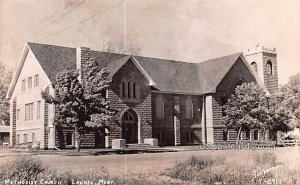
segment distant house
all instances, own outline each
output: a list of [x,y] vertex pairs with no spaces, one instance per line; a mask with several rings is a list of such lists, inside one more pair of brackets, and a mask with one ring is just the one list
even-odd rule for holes
[[[254,82],[266,87],[272,93],[277,91],[278,86],[276,50],[270,50],[260,46],[256,47],[255,50],[244,53],[238,53],[202,62],[190,63],[178,61],[95,51],[85,47],[73,48],[33,43],[26,43],[22,55],[8,93],[6,97],[10,98],[11,106],[10,110],[11,114],[11,139],[10,144],[13,146],[20,143],[30,143],[44,149],[58,147],[62,148],[71,147],[75,144],[73,128],[61,128],[53,125],[55,110],[54,106],[45,102],[41,96],[41,91],[45,90],[53,94],[56,74],[63,69],[80,69],[92,58],[97,58],[100,66],[107,67],[110,72],[112,83],[106,97],[111,101],[111,106],[120,110],[118,122],[109,129],[105,130],[104,134],[93,133],[85,134],[82,144],[83,147],[110,147],[112,139],[124,138],[127,143],[143,143],[145,138],[157,138],[160,145],[180,145],[229,142],[234,141],[237,134],[235,130],[227,131],[222,123],[222,106],[228,97],[233,94],[236,86],[244,82]],[[242,134],[242,139],[258,140],[261,134],[259,130],[254,130]]]

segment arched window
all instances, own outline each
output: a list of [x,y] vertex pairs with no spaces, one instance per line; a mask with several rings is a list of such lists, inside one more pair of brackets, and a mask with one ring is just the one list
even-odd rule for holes
[[123,120],[128,121],[134,121],[135,120],[134,117],[131,112],[127,111],[128,112],[125,112],[122,118]]
[[125,85],[126,87],[126,83],[124,80],[122,83],[122,97],[125,98],[126,96],[126,88]]
[[136,98],[136,85],[134,81],[132,84],[133,94],[133,98]]
[[193,118],[193,104],[191,99],[189,97],[185,102],[186,117],[187,118]]
[[252,69],[257,73],[258,72],[257,63],[256,62],[252,62],[251,65]]
[[136,99],[138,95],[137,90],[137,86],[135,82],[129,81],[124,80],[121,85],[120,96],[121,94],[122,98],[131,99]]
[[128,89],[128,94],[127,98],[131,98],[131,84],[128,80],[128,86],[127,91]]
[[267,61],[266,66],[267,66],[267,70],[268,74],[273,75],[273,68],[272,63],[269,59],[269,61]]
[[164,103],[163,99],[159,94],[156,98],[156,117],[159,118],[164,118]]

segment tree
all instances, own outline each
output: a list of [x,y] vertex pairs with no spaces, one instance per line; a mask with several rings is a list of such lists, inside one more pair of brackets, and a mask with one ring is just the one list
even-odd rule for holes
[[276,96],[272,97],[267,96],[263,88],[257,84],[251,83],[244,83],[241,85],[236,87],[234,96],[232,95],[227,104],[223,106],[224,111],[225,115],[223,120],[227,128],[232,128],[238,130],[237,140],[237,144],[239,141],[240,135],[243,130],[249,130],[255,128],[263,129],[263,134],[265,137],[266,130],[273,132],[280,130],[284,131],[288,130],[289,126],[288,124],[290,118],[288,113],[284,109],[280,108],[281,105]]
[[106,91],[111,81],[107,79],[109,72],[104,68],[99,68],[96,59],[91,59],[82,71],[83,79],[83,84],[78,80],[79,74],[73,70],[64,70],[58,73],[56,77],[55,93],[54,97],[46,92],[42,92],[42,97],[49,103],[56,104],[56,114],[54,120],[54,124],[64,127],[70,127],[75,128],[75,133],[77,144],[77,151],[80,152],[81,138],[83,134],[92,129],[97,129],[109,127],[109,123],[113,122],[113,117],[116,112],[115,110],[110,108],[110,104],[106,96]]
[[291,115],[294,126],[299,127],[300,127],[300,73],[290,77],[288,83],[281,87],[280,90],[280,98],[283,109],[287,110]]
[[6,96],[12,77],[12,73],[7,67],[0,63],[0,120],[2,119],[7,126],[9,123],[10,116],[9,113],[9,102],[6,98]]
[[118,42],[106,41],[104,40],[100,46],[101,50],[104,51],[114,53],[123,53],[131,55],[139,55],[141,53],[141,49],[139,45],[136,41],[131,42],[127,45],[126,49],[123,42]]
[[257,120],[261,119],[265,119],[264,117],[266,110],[264,105],[265,101],[265,94],[262,88],[257,85],[253,83],[248,84],[244,83],[243,85],[237,86],[235,90],[235,94],[231,96],[226,105],[223,106],[224,111],[225,115],[224,118],[224,122],[227,128],[232,128],[238,131],[237,138],[237,144],[239,140],[242,130],[248,130],[256,127],[260,127],[262,123]]

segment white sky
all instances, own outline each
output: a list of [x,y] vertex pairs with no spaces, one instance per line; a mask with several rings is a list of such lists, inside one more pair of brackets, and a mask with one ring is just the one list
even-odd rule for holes
[[[21,54],[22,48],[27,41],[74,47],[83,46],[98,50],[102,48],[103,42],[124,43],[125,33],[127,43],[133,43],[141,48],[140,55],[159,58],[173,59],[191,62],[197,62],[230,54],[252,48],[258,43],[269,48],[277,47],[278,61],[279,83],[282,84],[287,82],[289,76],[300,72],[300,0],[294,1],[226,1],[167,0],[126,0],[126,18],[124,27],[124,4],[122,0],[90,0],[85,2],[72,0],[2,0],[0,4],[0,61],[15,68]],[[98,15],[79,24],[79,22],[98,13]],[[62,30],[68,26],[72,26],[68,29]]]

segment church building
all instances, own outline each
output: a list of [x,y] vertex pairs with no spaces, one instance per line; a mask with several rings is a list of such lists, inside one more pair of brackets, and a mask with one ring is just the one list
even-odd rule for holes
[[[119,110],[117,121],[107,129],[100,133],[96,132],[91,132],[83,136],[82,147],[91,148],[110,147],[113,139],[125,139],[127,144],[133,143],[140,144],[144,143],[144,139],[151,138],[157,138],[160,145],[185,145],[213,143],[234,142],[237,134],[235,130],[226,130],[222,122],[222,107],[226,98],[233,94],[236,86],[241,84],[253,82],[259,84],[272,94],[276,92],[278,88],[277,61],[276,49],[269,49],[259,45],[255,48],[242,53],[237,53],[205,61],[192,61],[194,63],[138,56],[97,51],[83,47],[74,48],[34,43],[26,43],[7,95],[10,100],[10,145],[15,146],[21,144],[30,144],[41,149],[64,148],[75,147],[74,128],[61,128],[53,124],[53,119],[55,115],[55,106],[47,103],[41,98],[41,91],[47,91],[53,95],[56,75],[59,71],[66,69],[80,70],[93,58],[97,59],[99,65],[108,69],[112,83],[106,95],[111,103],[111,107]],[[262,134],[260,130],[252,130],[242,134],[242,140],[259,140]]]

